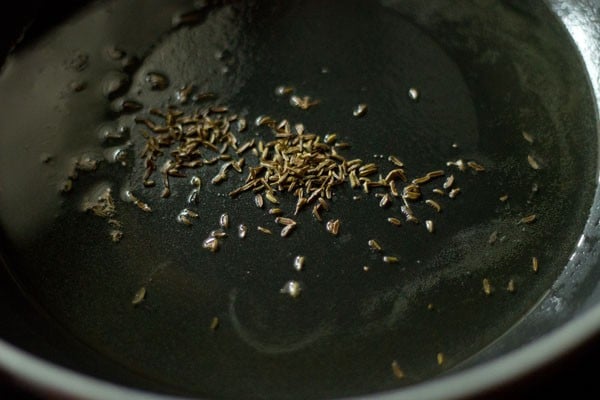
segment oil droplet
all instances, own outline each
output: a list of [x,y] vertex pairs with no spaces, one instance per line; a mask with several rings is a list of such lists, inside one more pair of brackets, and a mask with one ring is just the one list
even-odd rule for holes
[[89,63],[89,57],[86,53],[80,52],[76,52],[72,57],[67,63],[67,67],[75,71],[80,72],[84,70],[88,67]]
[[120,95],[124,94],[128,87],[129,81],[129,77],[123,73],[114,71],[107,74],[104,78],[102,82],[102,89],[103,95],[109,99],[112,99]]
[[129,74],[134,72],[140,64],[140,60],[135,56],[127,56],[122,59],[121,64],[122,68],[124,72]]
[[69,84],[69,88],[72,92],[77,93],[83,91],[87,86],[86,82],[82,81],[73,81]]
[[126,55],[125,51],[122,50],[113,45],[106,47],[105,51],[105,55],[109,58],[108,59],[117,61],[123,59]]
[[51,154],[47,153],[42,153],[40,156],[40,161],[45,164],[50,163],[52,160],[53,162],[53,157]]
[[227,49],[222,49],[224,50],[216,51],[214,55],[214,56],[216,60],[221,61],[225,61],[225,62],[229,61],[233,59],[233,55],[231,51]]

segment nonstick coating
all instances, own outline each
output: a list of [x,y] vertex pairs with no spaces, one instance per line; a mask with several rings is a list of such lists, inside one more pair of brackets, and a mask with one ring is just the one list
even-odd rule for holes
[[[361,395],[406,387],[463,369],[518,346],[512,337],[556,282],[575,252],[593,201],[597,161],[597,114],[587,72],[567,32],[544,3],[523,2],[315,1],[198,4],[199,24],[172,28],[172,16],[192,8],[189,1],[142,1],[95,3],[78,11],[63,24],[26,38],[7,59],[0,81],[3,98],[0,110],[0,219],[6,272],[15,280],[2,294],[6,314],[20,310],[20,318],[7,318],[0,328],[2,339],[73,369],[120,384],[163,393],[212,398],[327,398]],[[455,174],[463,193],[454,200],[444,199],[441,215],[426,206],[416,208],[422,219],[435,218],[436,230],[432,236],[423,225],[394,227],[384,220],[400,213],[398,202],[385,211],[371,195],[353,201],[356,192],[346,188],[336,191],[328,217],[342,220],[341,234],[334,238],[307,212],[298,217],[299,227],[288,239],[256,233],[256,225],[276,228],[271,217],[254,205],[248,193],[231,200],[227,193],[242,182],[242,175],[219,186],[204,184],[197,223],[190,228],[174,221],[189,195],[189,178],[174,179],[171,199],[160,199],[160,188],[142,188],[141,127],[133,122],[134,115],[119,115],[112,110],[115,95],[104,96],[109,81],[122,78],[128,81],[122,97],[143,103],[146,111],[175,101],[175,90],[193,82],[197,92],[216,92],[215,104],[226,105],[251,121],[262,114],[304,123],[309,130],[322,135],[333,132],[353,146],[343,154],[383,164],[380,155],[396,154],[413,177],[441,167]],[[110,242],[105,221],[80,210],[84,199],[108,184],[116,196],[130,189],[152,206],[150,215],[118,199],[117,209],[125,234],[120,244]],[[83,153],[101,158],[130,140],[128,167],[106,162],[94,173],[80,175],[69,194],[58,193],[72,159]],[[241,241],[233,228],[218,254],[207,253],[200,244],[227,211],[234,227],[243,222],[251,228],[247,238]],[[273,90],[283,83],[321,101],[307,112],[293,108]],[[453,172],[445,162],[460,158],[479,161],[487,170],[481,174]],[[147,72],[163,72],[171,82],[166,92],[150,91],[145,80]],[[387,266],[365,244],[374,237],[401,263]],[[298,300],[287,297],[278,290],[290,279],[300,280],[305,288]],[[137,58],[125,65],[105,55],[112,44]],[[123,140],[104,141],[99,138],[107,128],[127,132]],[[133,294],[144,285],[147,297],[137,308],[131,305]],[[306,270],[295,272],[291,261],[297,254],[306,256]],[[351,109],[359,103],[369,104],[367,116],[354,119]],[[399,362],[407,377],[399,381],[389,368],[393,359]],[[253,127],[244,136],[269,139],[270,131]],[[494,293],[487,297],[481,288],[484,277],[492,283]],[[526,160],[533,153],[543,168],[534,171]],[[418,88],[421,97],[415,102],[406,95],[410,87]],[[197,172],[207,183],[217,167]],[[537,214],[535,224],[517,224],[522,217]],[[530,267],[534,255],[541,264],[537,275]],[[208,328],[215,315],[221,322],[216,332]],[[522,138],[523,130],[535,135],[533,145]],[[563,304],[555,304],[555,318],[562,319]],[[515,294],[505,289],[510,278],[517,284]],[[491,246],[487,238],[496,230],[500,239]],[[293,199],[283,197],[282,208],[291,209]],[[84,83],[84,90],[74,93],[72,82]],[[24,294],[32,308],[24,309],[19,300]],[[442,366],[435,361],[439,351],[446,356]]]

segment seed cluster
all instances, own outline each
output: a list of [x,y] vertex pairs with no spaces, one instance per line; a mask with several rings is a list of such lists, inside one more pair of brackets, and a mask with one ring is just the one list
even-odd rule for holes
[[[245,161],[243,157],[239,157],[232,162],[233,156],[227,153],[230,147],[238,157],[254,143],[238,144],[237,138],[231,130],[233,122],[237,122],[237,131],[242,131],[246,125],[245,119],[240,118],[236,115],[227,115],[228,108],[216,106],[187,115],[183,111],[172,108],[165,110],[151,109],[150,114],[159,117],[162,121],[158,123],[149,118],[136,117],[136,122],[145,125],[153,134],[144,133],[146,140],[141,156],[144,160],[145,172],[143,176],[143,184],[147,187],[155,186],[155,181],[150,178],[158,168],[157,162],[160,157],[166,156],[159,170],[163,186],[162,197],[168,197],[170,193],[170,177],[186,177],[185,170],[200,168],[205,165],[215,164],[219,161],[225,161],[217,175],[212,178],[211,182],[216,185],[227,179],[228,170],[232,169],[240,173]],[[211,153],[210,157],[203,154],[205,150]],[[169,154],[164,153],[168,148]],[[201,186],[199,181],[196,186]]]
[[[434,170],[413,179],[408,178],[402,161],[394,155],[387,157],[391,167],[383,174],[379,165],[356,158],[348,158],[340,153],[351,146],[347,142],[339,141],[335,132],[322,136],[307,131],[302,123],[292,125],[288,120],[278,121],[264,114],[256,118],[255,126],[270,128],[272,140],[242,139],[247,123],[246,119],[230,112],[226,106],[214,106],[188,113],[171,106],[165,110],[150,109],[151,116],[135,118],[136,122],[148,128],[143,133],[146,140],[141,154],[145,168],[142,180],[144,186],[151,187],[155,185],[154,175],[159,174],[162,185],[161,197],[168,197],[171,192],[170,179],[186,176],[188,170],[200,170],[207,165],[220,165],[218,173],[210,179],[211,184],[218,185],[227,180],[231,173],[246,174],[244,183],[228,193],[232,198],[247,192],[254,192],[253,203],[261,209],[266,203],[275,206],[267,211],[271,215],[278,216],[285,213],[280,207],[280,196],[293,195],[295,199],[294,215],[309,207],[316,221],[323,221],[323,213],[329,211],[334,191],[346,184],[367,194],[372,193],[379,198],[380,207],[389,208],[397,198],[401,203],[400,209],[407,222],[418,224],[419,220],[414,214],[411,204],[422,201],[440,213],[443,206],[436,200],[424,199],[423,186],[445,175],[445,170]],[[461,188],[454,187],[455,177],[451,174],[433,193],[455,199]],[[471,169],[476,173],[485,170],[483,166],[473,161],[459,160],[446,163],[463,171]],[[278,217],[275,222],[282,226],[281,237],[288,237],[297,226],[296,221],[286,217]],[[194,188],[188,198],[190,203],[198,202],[202,179],[194,175],[190,182]],[[328,220],[324,228],[335,237],[340,233],[341,220]],[[189,224],[197,216],[187,209],[177,217],[179,222]],[[148,205],[131,195],[131,200],[144,211],[151,211]],[[401,226],[401,220],[394,216],[387,219],[392,225]],[[211,251],[217,251],[213,241],[209,240],[204,246]],[[426,229],[433,234],[433,221],[427,220]],[[268,228],[258,227],[259,231],[265,234],[273,233]],[[290,93],[288,88],[278,88],[277,92]]]

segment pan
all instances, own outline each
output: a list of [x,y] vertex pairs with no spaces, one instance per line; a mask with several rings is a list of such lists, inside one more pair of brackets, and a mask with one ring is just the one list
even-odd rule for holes
[[0,315],[0,364],[8,375],[47,394],[80,398],[390,398],[453,398],[479,394],[530,373],[593,337],[599,330],[597,169],[598,99],[598,5],[591,1],[553,1],[425,2],[388,0],[384,1],[302,1],[240,2],[138,1],[34,6],[37,12],[19,14],[6,38],[0,116],[0,208],[2,260]]

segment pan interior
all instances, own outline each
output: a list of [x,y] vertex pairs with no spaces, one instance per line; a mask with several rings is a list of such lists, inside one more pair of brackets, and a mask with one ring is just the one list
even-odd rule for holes
[[[29,38],[8,57],[0,81],[4,104],[0,111],[0,221],[4,238],[2,251],[11,275],[29,300],[59,328],[52,343],[57,348],[73,341],[86,348],[91,361],[75,364],[76,355],[62,354],[66,364],[120,383],[167,393],[224,398],[322,398],[374,393],[420,382],[453,371],[512,328],[542,299],[566,264],[586,221],[595,186],[597,117],[585,71],[567,34],[547,9],[515,1],[500,2],[336,1],[281,1],[235,4],[144,1],[93,3],[68,21],[36,38]],[[341,233],[334,238],[307,211],[297,216],[298,227],[289,238],[257,233],[257,225],[277,230],[272,216],[255,206],[250,193],[231,199],[226,193],[243,183],[244,173],[216,186],[209,183],[219,164],[197,171],[204,184],[193,227],[176,223],[176,215],[188,205],[189,177],[172,179],[172,197],[160,199],[161,187],[145,188],[141,185],[143,130],[133,117],[177,102],[176,90],[193,83],[194,93],[215,92],[217,99],[199,104],[190,101],[178,107],[187,111],[210,105],[225,105],[250,121],[261,114],[301,123],[319,136],[334,132],[352,147],[342,154],[386,166],[389,153],[401,158],[412,178],[440,168],[454,175],[462,193],[454,199],[436,196],[431,190],[442,183],[426,185],[427,196],[443,206],[441,214],[426,205],[414,206],[422,223],[398,228],[385,221],[390,216],[402,217],[399,200],[384,210],[376,197],[345,187],[336,191],[325,219],[341,219]],[[82,211],[81,204],[107,186],[113,190],[125,237],[118,243],[111,242],[106,221]],[[58,192],[74,159],[82,155],[105,159],[94,173],[81,173],[68,194]],[[202,242],[227,212],[232,226],[216,255],[202,249]],[[308,111],[295,108],[273,91],[282,84],[321,101]],[[136,114],[118,114],[112,109],[120,98],[139,101],[145,108]],[[456,159],[475,160],[485,166],[485,172],[461,171],[445,163]],[[128,189],[152,206],[153,213],[145,213],[119,198]],[[154,71],[170,78],[165,91],[150,91],[145,77]],[[387,264],[366,246],[369,239],[377,239],[386,255],[399,256],[399,264]],[[295,300],[279,291],[289,279],[302,282],[303,293]],[[7,325],[0,332],[21,347],[35,348],[14,329]],[[174,16],[193,9],[198,23],[173,27]],[[269,130],[253,126],[241,138],[272,140]],[[107,161],[128,142],[126,165]],[[307,258],[304,271],[294,271],[292,259],[299,254]],[[356,119],[351,112],[358,103],[368,104],[367,115]],[[115,45],[127,54],[120,60],[107,56],[108,47]],[[143,302],[133,307],[131,299],[142,286],[147,290]],[[248,225],[249,233],[243,241],[235,234],[238,223]],[[395,359],[406,377],[398,380],[390,366]],[[293,198],[281,195],[281,209],[293,209]],[[435,220],[434,235],[425,230],[425,219]],[[482,280],[491,283],[492,295],[484,294]],[[410,87],[419,90],[418,102],[408,96]],[[537,215],[533,224],[518,223],[523,217]],[[106,138],[105,132],[121,132],[122,139]],[[532,256],[539,260],[539,272],[532,272]],[[219,318],[219,328],[209,329],[214,316]],[[115,92],[106,88],[116,81],[122,84]],[[533,169],[528,156],[534,157],[540,169]],[[506,290],[512,279],[516,292]]]

